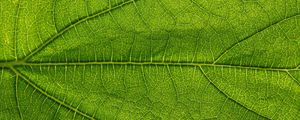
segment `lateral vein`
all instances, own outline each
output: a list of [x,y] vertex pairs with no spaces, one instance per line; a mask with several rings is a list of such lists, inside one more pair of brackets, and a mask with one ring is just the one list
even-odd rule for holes
[[91,116],[85,113],[84,113],[81,111],[66,103],[51,95],[41,88],[37,86],[37,85],[27,78],[27,76],[26,76],[21,73],[16,69],[14,67],[10,67],[10,68],[15,74],[21,78],[27,83],[34,88],[44,95],[52,100],[58,104],[63,106],[69,109],[70,110],[74,111],[74,112],[79,114],[89,119],[94,120],[96,119]]
[[231,96],[224,92],[217,86],[216,86],[215,82],[214,84],[213,82],[208,76],[202,68],[201,65],[199,68],[201,72],[211,85],[217,89],[219,92],[220,90],[220,93],[226,96],[226,97],[234,102],[239,105],[252,112],[264,118],[269,119],[269,118],[252,110],[253,109],[250,109],[238,101],[232,98],[231,97]]
[[102,11],[96,13],[79,19],[75,20],[77,22],[73,23],[72,23],[68,25],[63,29],[51,37],[43,43],[38,47],[31,52],[22,59],[25,61],[29,59],[40,51],[42,50],[57,38],[67,32],[67,31],[84,22],[97,17],[104,14],[108,13],[113,10],[117,9],[125,5],[127,5],[134,2],[136,0],[129,0],[127,1],[126,1],[114,6]]

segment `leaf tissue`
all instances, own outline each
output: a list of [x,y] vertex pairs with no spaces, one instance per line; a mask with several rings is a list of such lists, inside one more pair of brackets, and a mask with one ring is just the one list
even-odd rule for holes
[[70,119],[109,119],[133,120],[138,119],[160,119],[164,120],[181,119],[231,119],[235,120],[278,119],[300,119],[300,0],[294,0],[0,0],[0,119],[6,120],[17,119],[23,120]]

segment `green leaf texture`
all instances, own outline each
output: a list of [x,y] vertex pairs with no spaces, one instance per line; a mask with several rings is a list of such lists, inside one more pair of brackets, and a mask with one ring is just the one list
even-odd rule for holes
[[118,119],[123,120],[146,119],[160,119],[164,120],[175,119],[252,119],[300,119],[300,111],[300,4],[300,0],[0,0],[0,119],[8,120],[13,119],[35,120],[58,119],[66,120],[71,119]]

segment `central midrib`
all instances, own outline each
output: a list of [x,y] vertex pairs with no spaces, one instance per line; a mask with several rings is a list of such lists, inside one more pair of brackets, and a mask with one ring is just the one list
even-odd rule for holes
[[20,67],[21,66],[75,66],[94,65],[140,65],[138,66],[147,65],[166,66],[188,66],[197,67],[201,66],[220,67],[232,68],[249,69],[258,70],[277,71],[282,71],[287,72],[285,71],[300,70],[296,67],[289,68],[275,67],[269,67],[253,66],[239,65],[225,64],[205,63],[200,63],[194,62],[196,63],[190,62],[172,62],[154,61],[156,62],[147,61],[141,62],[143,61],[138,62],[134,61],[100,61],[80,62],[39,62],[41,63],[35,62],[15,61],[11,62],[0,62],[0,68]]

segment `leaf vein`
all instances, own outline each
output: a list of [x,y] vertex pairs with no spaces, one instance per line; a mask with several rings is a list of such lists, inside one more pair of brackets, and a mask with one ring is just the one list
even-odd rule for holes
[[300,70],[296,68],[273,67],[269,67],[253,66],[241,65],[223,64],[203,63],[198,63],[180,62],[164,62],[160,61],[154,62],[133,62],[135,61],[127,62],[109,61],[93,61],[91,62],[51,62],[43,63],[25,62],[21,62],[13,64],[12,66],[76,66],[95,65],[150,65],[171,66],[194,66],[192,67],[198,66],[202,66],[221,67],[235,68],[246,69],[260,70],[275,71],[281,71],[283,72],[295,70]]
[[255,32],[247,36],[241,40],[233,44],[229,47],[216,58],[213,63],[215,64],[216,63],[226,54],[231,50],[243,42],[256,35],[273,26],[281,23],[292,18],[299,17],[300,15],[300,13],[296,13],[298,14],[294,14],[290,16],[286,17],[285,18],[274,22],[267,26],[262,28]]
[[266,119],[270,119],[269,118],[254,111],[250,109],[238,101],[232,98],[227,94],[218,88],[207,75],[204,71],[201,66],[199,67],[201,72],[204,76],[209,82],[212,86],[213,84],[213,87],[217,89],[219,92],[220,90],[220,93],[224,95],[229,99],[233,101],[235,103],[252,112]]
[[117,9],[123,7],[121,6],[127,5],[131,3],[135,2],[135,0],[127,0],[129,1],[122,2],[114,6],[109,8],[95,13],[91,15],[86,16],[82,18],[80,18],[72,22],[54,35],[48,39],[38,47],[31,52],[22,59],[25,61],[29,59],[36,54],[42,50],[46,47],[56,39],[60,36],[62,35],[71,29],[76,27],[78,25],[85,22],[86,21],[90,20],[102,15],[110,12]]
[[16,103],[19,115],[20,119],[23,120],[23,118],[22,113],[20,107],[18,95],[18,91],[17,88],[18,90],[18,85],[19,77],[17,74],[15,77],[15,95]]
[[51,95],[41,88],[34,83],[30,80],[26,77],[28,76],[23,75],[23,74],[13,67],[10,67],[10,68],[17,76],[21,77],[24,81],[37,90],[48,98],[49,98],[55,102],[60,105],[62,105],[66,108],[87,118],[93,120],[95,120],[95,118],[94,118],[90,115],[81,111],[66,103]]

